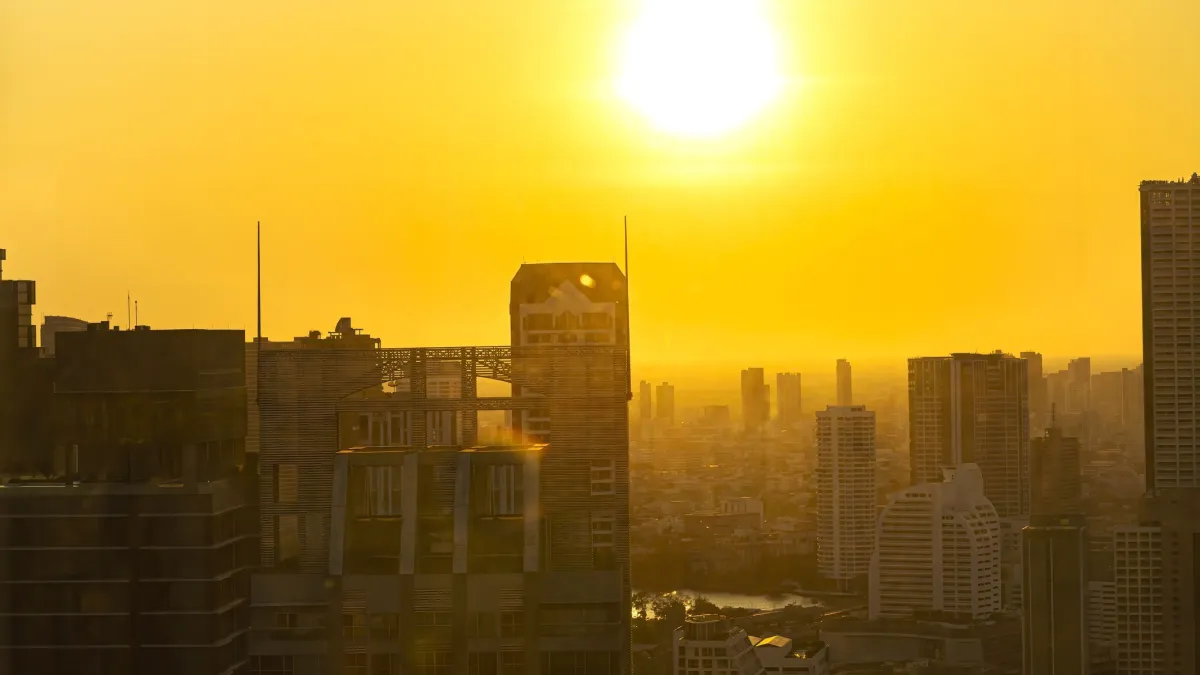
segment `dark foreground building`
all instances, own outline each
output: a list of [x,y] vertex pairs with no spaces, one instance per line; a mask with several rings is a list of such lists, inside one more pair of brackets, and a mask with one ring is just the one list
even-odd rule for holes
[[244,443],[246,419],[242,331],[152,330],[116,331],[101,322],[82,332],[58,335],[54,371],[52,458],[42,458],[50,477],[9,479],[0,489],[0,657],[0,674],[55,673],[214,675],[242,672],[247,655],[249,571],[259,560],[254,507],[246,498]]

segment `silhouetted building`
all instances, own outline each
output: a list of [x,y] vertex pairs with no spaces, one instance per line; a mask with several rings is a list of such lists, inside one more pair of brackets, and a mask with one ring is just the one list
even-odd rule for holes
[[875,413],[862,406],[831,406],[817,413],[817,443],[818,569],[825,578],[837,581],[843,589],[852,580],[867,576],[875,542],[877,507],[876,474]]
[[1039,352],[1021,352],[1019,356],[1027,362],[1030,416],[1032,429],[1041,429],[1046,427],[1050,408],[1048,398],[1047,383],[1043,371],[1043,357]]
[[795,430],[799,428],[802,414],[801,397],[801,373],[778,373],[776,389],[777,411],[777,420],[780,428],[786,430]]
[[1080,444],[1078,439],[1065,437],[1060,427],[1052,426],[1045,431],[1045,436],[1033,439],[1031,447],[1032,513],[1036,515],[1061,516],[1083,514]]
[[728,427],[731,423],[731,415],[729,405],[709,405],[703,407],[701,415],[700,422],[702,426],[723,428]]
[[851,364],[848,360],[842,359],[838,359],[836,369],[836,400],[838,406],[848,406],[853,405],[852,376]]
[[80,319],[62,316],[44,316],[41,333],[41,354],[45,357],[53,357],[55,354],[57,334],[67,332],[81,332],[87,329],[88,322]]
[[763,368],[749,368],[742,371],[741,376],[741,393],[743,424],[745,431],[749,433],[760,431],[769,420],[769,389],[765,383]]
[[4,249],[0,249],[0,471],[12,471],[24,466],[44,449],[44,430],[37,407],[44,405],[44,391],[40,391],[39,379],[44,381],[43,369],[39,367],[36,329],[32,321],[32,311],[36,301],[36,282],[31,280],[7,280],[3,278]]
[[168,330],[110,331],[106,322],[57,337],[53,406],[56,435],[51,478],[10,480],[0,491],[0,560],[0,644],[0,671],[15,673],[223,674],[241,671],[247,655],[249,570],[257,564],[256,515],[245,495],[253,466],[243,468],[246,415],[241,331]]
[[1023,602],[1022,621],[1024,674],[1029,675],[1083,675],[1090,674],[1087,563],[1087,541],[1083,516],[1035,516],[1031,525],[1023,529]]
[[653,398],[652,386],[650,382],[643,380],[639,384],[638,404],[639,408],[639,424],[644,431],[652,424],[653,418],[652,412]]
[[673,426],[675,421],[675,387],[666,382],[664,382],[656,387],[657,409],[658,412],[657,417],[661,424],[667,427]]
[[997,352],[989,354],[955,354],[948,357],[925,357],[909,359],[909,419],[911,480],[913,484],[940,480],[942,470],[966,463],[978,464],[983,475],[985,494],[1002,518],[1027,515],[1030,509],[1029,424],[1027,361]]
[[[342,349],[263,351],[259,366],[262,425],[263,521],[261,558],[266,570],[254,577],[252,667],[264,672],[278,665],[340,673],[556,673],[584,664],[588,673],[616,674],[629,672],[630,629],[628,430],[629,364],[624,277],[614,265],[574,264],[523,265],[511,284],[514,346],[358,350]],[[476,440],[479,411],[513,410],[514,426],[535,442],[514,446],[480,446]],[[430,436],[429,412],[451,412],[451,433],[443,439]],[[511,383],[513,396],[479,396],[480,377]],[[441,372],[457,372],[458,382],[442,399],[428,395]]]

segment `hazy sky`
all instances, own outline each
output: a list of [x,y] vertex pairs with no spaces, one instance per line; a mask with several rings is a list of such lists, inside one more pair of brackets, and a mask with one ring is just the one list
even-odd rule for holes
[[1200,169],[1200,1],[1167,0],[1112,3],[1078,0],[781,0],[765,5],[782,45],[785,94],[755,122],[715,141],[677,140],[652,129],[613,94],[619,39],[639,10],[639,2],[610,0],[441,0],[436,2],[276,0],[7,0],[0,3],[0,246],[10,250],[6,273],[39,280],[39,311],[97,320],[110,311],[124,324],[126,289],[139,299],[143,321],[157,327],[254,327],[254,221],[264,221],[264,332],[285,339],[348,315],[390,345],[507,343],[507,285],[520,262],[571,259],[621,260],[621,215],[630,216],[634,361],[884,358],[999,347],[1059,353],[1136,353],[1140,350],[1137,185],[1142,178],[1178,178]]

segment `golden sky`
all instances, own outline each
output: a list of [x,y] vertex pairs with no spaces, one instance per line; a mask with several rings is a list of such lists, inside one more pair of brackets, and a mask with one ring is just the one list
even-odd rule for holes
[[437,2],[276,0],[11,0],[0,3],[0,245],[10,250],[5,273],[39,280],[39,312],[124,321],[126,289],[139,300],[143,322],[159,327],[254,327],[254,221],[264,221],[264,332],[277,339],[332,326],[344,314],[391,345],[507,343],[507,284],[521,261],[621,260],[621,215],[630,216],[635,364],[707,358],[729,362],[891,358],[998,347],[1058,354],[1136,354],[1140,349],[1137,183],[1144,178],[1174,179],[1200,169],[1200,1],[1158,0],[1118,3],[1077,0],[780,0],[764,5],[780,42],[786,86],[780,99],[747,127],[715,140],[681,140],[656,131],[614,95],[619,38],[640,10],[633,0],[442,0]]

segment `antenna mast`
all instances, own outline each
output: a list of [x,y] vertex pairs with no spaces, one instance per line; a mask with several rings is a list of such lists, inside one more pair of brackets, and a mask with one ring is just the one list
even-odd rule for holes
[[131,299],[131,294],[127,289],[127,330],[132,328]]
[[257,259],[256,261],[257,273],[257,339],[261,343],[262,335],[262,324],[261,320],[262,316],[261,281],[261,221],[256,222],[257,234]]

